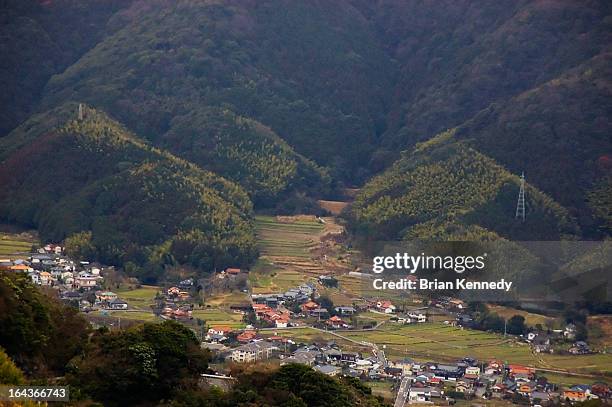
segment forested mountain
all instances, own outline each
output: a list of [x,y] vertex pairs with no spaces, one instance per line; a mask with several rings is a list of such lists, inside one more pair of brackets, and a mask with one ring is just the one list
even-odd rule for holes
[[[334,196],[341,186],[359,187],[372,179],[355,205],[354,215],[372,205],[371,191],[384,177],[401,179],[412,159],[449,169],[472,165],[466,157],[475,154],[484,166],[509,181],[524,171],[530,185],[552,200],[572,226],[569,235],[596,239],[610,235],[609,195],[612,166],[612,105],[611,84],[612,4],[599,0],[454,1],[350,0],[304,2],[284,0],[247,1],[167,0],[98,1],[100,0],[6,1],[1,16],[6,22],[0,42],[8,57],[1,62],[6,89],[0,121],[0,136],[12,135],[0,138],[0,151],[14,151],[33,137],[29,126],[56,125],[64,120],[54,116],[67,101],[82,102],[106,112],[145,142],[241,185],[257,208],[311,208],[315,198]],[[454,142],[443,147],[452,157],[439,158],[441,146],[412,153],[416,145],[452,129]],[[483,199],[463,203],[471,210],[500,195],[481,191],[484,186],[479,177],[469,177],[461,182]],[[429,222],[456,222],[457,201],[430,208]],[[534,230],[532,237],[565,236],[567,229],[556,224],[552,229]],[[491,222],[505,222],[513,217],[511,208],[504,208]],[[516,181],[498,185],[510,203]],[[493,227],[477,224],[502,235],[514,236],[503,224]],[[3,218],[32,222],[33,216],[19,218],[12,214]],[[401,220],[395,227],[412,225],[412,218]],[[14,129],[31,112],[37,112],[24,125]],[[395,194],[381,188],[376,199],[387,193],[389,199]],[[383,226],[387,218],[367,220]],[[409,184],[396,186],[406,191]]]
[[97,43],[108,32],[106,22],[118,10],[129,5],[131,0],[92,0],[88,1],[72,0],[1,0],[0,5],[0,81],[0,107],[0,137],[6,134],[28,117],[38,103],[42,90],[51,76],[61,72]]
[[331,166],[347,178],[353,169],[366,166],[368,154],[376,147],[376,135],[384,129],[386,105],[391,87],[390,75],[393,65],[379,46],[368,22],[347,1],[306,3],[282,0],[265,2],[212,2],[196,0],[164,1],[138,1],[112,19],[111,25],[122,27],[106,38],[63,73],[52,78],[45,91],[43,105],[50,106],[65,100],[81,100],[104,109],[139,134],[147,134],[154,142],[172,129],[175,118],[196,112],[203,106],[221,107],[238,115],[252,118],[269,127],[299,152],[321,164]]
[[450,240],[489,240],[501,237],[516,240],[555,240],[579,236],[579,229],[566,210],[548,196],[530,185],[526,187],[527,218],[525,224],[513,218],[520,178],[511,174],[493,160],[458,140],[455,131],[447,131],[426,142],[418,144],[410,153],[406,152],[392,167],[372,179],[360,192],[351,208],[350,215],[356,233],[375,239],[391,240],[399,238]]
[[[204,271],[231,266],[246,266],[257,257],[251,219],[252,204],[244,190],[231,182],[147,144],[99,111],[85,107],[82,120],[78,118],[76,104],[68,104],[27,121],[1,142],[8,147],[0,153],[4,160],[0,172],[0,211],[8,220],[37,227],[44,241],[58,241],[67,238],[67,245],[83,250],[109,264],[132,264],[131,271],[144,273],[143,277],[155,279],[162,271],[161,266],[171,263],[189,264]],[[45,129],[45,122],[60,117],[68,117],[58,125]]]

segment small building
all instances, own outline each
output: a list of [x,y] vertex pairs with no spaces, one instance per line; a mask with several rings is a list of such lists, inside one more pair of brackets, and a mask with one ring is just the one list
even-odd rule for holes
[[395,312],[396,308],[392,303],[391,301],[386,300],[384,301],[378,301],[376,304],[376,309],[381,312],[383,312],[387,314],[390,314]]
[[341,371],[341,368],[337,366],[327,365],[314,365],[314,370],[324,374],[331,377],[337,376]]
[[128,304],[126,301],[116,298],[115,299],[108,302],[108,307],[113,310],[127,310],[128,308]]
[[260,342],[254,342],[246,344],[232,350],[230,356],[229,356],[231,360],[237,363],[245,363],[254,362],[260,360],[266,360],[272,357],[274,353],[280,349],[277,346],[268,342],[262,341]]
[[337,316],[333,316],[327,320],[326,323],[328,326],[334,329],[337,329],[349,326],[339,317]]
[[309,313],[314,310],[319,308],[319,306],[316,302],[312,301],[308,301],[300,306],[301,311],[308,314]]
[[335,307],[335,311],[341,315],[352,315],[356,313],[356,309],[354,307],[340,306],[339,307]]
[[98,278],[92,275],[88,274],[78,275],[74,280],[74,285],[78,288],[86,289],[88,290],[96,287],[98,282]]
[[108,302],[115,300],[118,296],[114,292],[108,291],[99,291],[95,294],[97,302],[110,301]]

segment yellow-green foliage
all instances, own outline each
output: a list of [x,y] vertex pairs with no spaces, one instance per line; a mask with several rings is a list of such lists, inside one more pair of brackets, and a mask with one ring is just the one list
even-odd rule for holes
[[2,347],[0,347],[0,384],[5,385],[22,385],[25,381],[23,373],[14,363],[6,353]]
[[[0,207],[10,220],[38,227],[43,240],[59,241],[68,238],[68,246],[82,256],[86,254],[112,264],[130,263],[144,268],[145,276],[158,278],[164,264],[187,263],[204,270],[220,267],[248,265],[257,256],[251,218],[252,204],[246,192],[236,184],[162,150],[152,147],[101,112],[85,107],[83,120],[76,119],[76,105],[73,105],[73,117],[60,127],[27,137],[31,142],[9,155],[5,162],[6,171],[0,173],[7,181],[11,195],[0,195]],[[22,166],[21,157],[27,157],[28,166]],[[20,138],[17,133],[8,138]]]
[[[518,194],[519,180],[490,158],[480,153],[463,142],[454,140],[454,131],[447,131],[427,142],[417,145],[411,153],[406,153],[386,171],[373,179],[361,190],[352,207],[350,215],[357,231],[381,238],[395,238],[449,240],[494,240],[500,236],[515,237],[515,230],[514,208]],[[565,210],[552,199],[531,186],[527,186],[527,197],[529,219],[539,223],[531,238],[559,236],[576,230]],[[524,239],[530,236],[520,235]]]
[[309,189],[309,185],[323,186],[328,182],[326,174],[313,163],[298,154],[269,128],[254,120],[243,117],[226,108],[222,109],[209,107],[199,109],[189,114],[175,118],[172,122],[172,128],[162,137],[162,144],[171,151],[194,162],[203,168],[209,169],[238,183],[244,187],[257,204],[269,205],[279,198],[281,193],[294,189]]

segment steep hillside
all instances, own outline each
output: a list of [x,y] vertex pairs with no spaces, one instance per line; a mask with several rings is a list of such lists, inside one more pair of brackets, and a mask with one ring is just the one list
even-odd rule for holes
[[7,135],[12,129],[26,119],[37,106],[43,88],[52,75],[62,71],[98,42],[107,32],[106,21],[118,10],[129,5],[132,0],[55,0],[51,1],[35,0],[4,0],[0,6],[0,85],[2,91],[0,95],[0,137]]
[[456,140],[455,131],[447,131],[425,143],[417,145],[412,152],[408,152],[389,169],[366,184],[357,197],[349,213],[356,232],[374,239],[394,239],[398,238],[448,240],[488,240],[503,237],[520,240],[557,239],[578,234],[578,228],[565,209],[530,184],[526,189],[527,218],[524,223],[516,220],[514,215],[519,186],[518,177],[509,173],[492,159],[480,153],[463,142]]
[[[0,212],[6,220],[37,227],[43,240],[57,241],[68,237],[71,244],[93,251],[104,262],[115,264],[133,263],[131,269],[137,273],[142,266],[148,278],[158,277],[164,264],[174,262],[190,264],[204,271],[232,265],[248,265],[256,256],[252,225],[249,217],[253,207],[246,193],[233,183],[162,151],[152,148],[99,111],[86,108],[84,120],[77,120],[75,104],[61,107],[58,116],[51,114],[32,123],[26,123],[2,141],[6,145],[17,144],[25,138],[30,141],[13,151],[0,153],[3,160],[0,172],[0,182],[4,187],[0,193]],[[72,119],[44,131],[44,118],[66,116],[71,110]]]
[[253,198],[255,204],[259,206],[271,206],[282,194],[286,194],[297,188],[309,191],[315,194],[329,188],[329,176],[313,163],[297,153],[269,128],[254,120],[239,116],[227,109],[208,108],[198,110],[172,120],[170,130],[160,138],[160,145],[202,167],[233,180],[243,186]]
[[[172,128],[172,120],[177,116],[192,114],[203,106],[228,108],[240,116],[254,119],[269,127],[300,153],[321,164],[331,166],[345,177],[354,176],[354,170],[366,165],[368,156],[376,144],[376,135],[384,131],[385,101],[388,97],[393,64],[379,47],[367,21],[345,1],[304,3],[282,0],[259,2],[221,2],[148,0],[135,2],[130,8],[116,15],[110,25],[122,27],[102,41],[75,64],[48,83],[43,104],[51,106],[66,100],[82,100],[106,110],[139,134],[147,134],[155,142]],[[202,133],[203,142],[208,142]]]
[[[329,198],[342,186],[359,186],[394,163],[402,152],[448,129],[455,129],[460,149],[471,148],[516,174],[525,171],[529,183],[563,206],[578,223],[583,237],[595,239],[610,235],[608,201],[612,155],[611,140],[612,2],[593,0],[520,0],[515,2],[452,0],[433,1],[401,0],[350,0],[299,2],[287,0],[242,1],[158,0],[103,1],[99,0],[9,1],[0,15],[4,22],[0,44],[9,56],[0,63],[6,83],[0,129],[11,129],[35,107],[39,113],[14,131],[10,141],[0,140],[0,151],[14,151],[57,116],[45,114],[70,100],[82,101],[107,112],[151,144],[242,185],[257,208],[312,208],[315,198]],[[467,205],[488,203],[489,195]],[[430,227],[445,230],[439,219]],[[551,237],[551,230],[541,230],[538,234]],[[419,159],[425,160],[429,150],[419,153]],[[385,176],[397,176],[393,168]]]
[[455,127],[492,103],[505,100],[555,78],[563,73],[611,47],[612,9],[610,2],[591,0],[525,0],[512,2],[455,0],[433,1],[408,1],[398,0],[369,2],[354,0],[378,29],[379,35],[400,67],[384,144],[392,150],[396,148],[404,149],[449,128]]
[[475,148],[493,158],[514,173],[525,172],[529,182],[545,192],[570,210],[591,238],[610,234],[610,229],[606,230],[606,216],[596,197],[604,193],[606,178],[612,175],[612,72],[612,54],[606,53],[598,56],[571,70],[559,77],[515,97],[504,103],[492,105],[458,128],[457,137],[467,140]]

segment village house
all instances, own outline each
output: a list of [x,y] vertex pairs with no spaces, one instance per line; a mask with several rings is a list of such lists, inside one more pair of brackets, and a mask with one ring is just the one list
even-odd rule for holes
[[409,391],[408,400],[410,404],[419,403],[430,403],[432,396],[431,392],[431,388],[427,387],[417,388],[419,387],[412,387]]
[[127,302],[123,300],[116,298],[115,299],[108,301],[108,308],[114,310],[127,310],[129,306]]
[[44,286],[48,286],[52,285],[54,281],[52,277],[51,273],[44,271],[39,273],[40,280],[40,284]]
[[110,291],[97,291],[95,294],[97,303],[98,302],[104,302],[111,301],[117,299],[117,294],[114,293]]
[[395,312],[396,308],[392,303],[393,302],[389,301],[385,300],[386,301],[378,301],[376,304],[376,309],[380,312],[387,313],[385,314],[390,314]]
[[563,400],[571,402],[583,402],[589,399],[590,398],[587,392],[580,390],[576,390],[568,389],[570,390],[565,390],[563,393]]
[[470,366],[466,368],[465,371],[464,377],[467,378],[472,379],[476,379],[479,377],[480,373],[480,368],[476,366]]
[[228,326],[213,326],[215,327],[210,327],[205,338],[207,341],[216,342],[221,342],[226,340],[228,335],[234,330]]
[[76,288],[88,290],[95,288],[97,285],[100,278],[87,273],[80,273],[74,280],[74,284]]
[[335,311],[341,315],[345,316],[346,315],[352,315],[356,313],[356,309],[354,307],[340,306],[339,307],[335,307]]
[[422,313],[409,313],[407,322],[410,323],[422,323],[427,322],[427,315]]
[[327,320],[326,323],[330,328],[334,329],[347,328],[348,326],[340,317],[336,316],[333,316]]
[[253,330],[246,330],[242,332],[236,337],[236,338],[238,342],[243,343],[248,343],[252,341],[257,338],[257,333]]
[[300,306],[301,311],[306,314],[310,314],[314,310],[319,308],[319,306],[316,302],[312,301],[308,301]]
[[332,377],[336,376],[340,373],[342,369],[340,367],[329,365],[316,365],[313,369],[328,376]]

